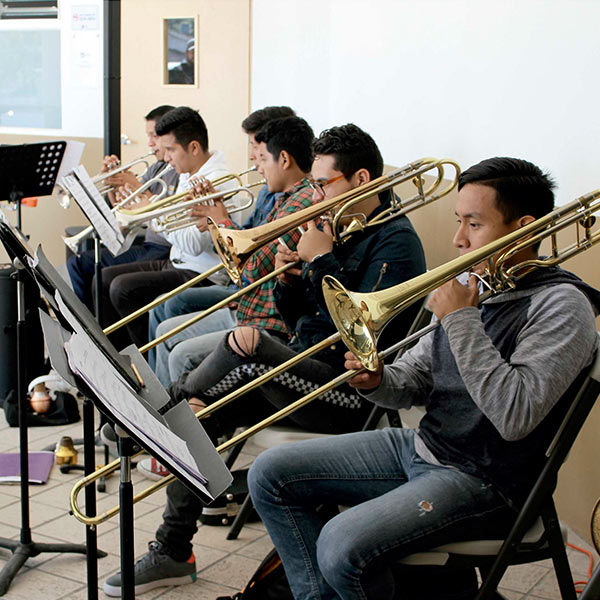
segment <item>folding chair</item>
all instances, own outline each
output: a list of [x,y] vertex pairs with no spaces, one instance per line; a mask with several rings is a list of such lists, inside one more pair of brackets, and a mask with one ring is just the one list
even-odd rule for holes
[[[408,565],[434,565],[452,568],[477,567],[483,580],[475,600],[503,598],[496,589],[509,565],[533,562],[548,558],[552,559],[561,594],[562,600],[576,600],[577,596],[566,552],[566,536],[560,525],[552,496],[556,486],[558,472],[596,400],[600,392],[600,350],[587,373],[578,377],[582,382],[570,408],[546,453],[546,462],[511,530],[505,540],[482,540],[452,543],[405,557],[400,563]],[[590,595],[582,595],[580,600],[600,597],[591,590]],[[600,581],[594,583],[590,580],[590,585],[600,588]],[[599,580],[600,576],[595,572],[593,580]]]

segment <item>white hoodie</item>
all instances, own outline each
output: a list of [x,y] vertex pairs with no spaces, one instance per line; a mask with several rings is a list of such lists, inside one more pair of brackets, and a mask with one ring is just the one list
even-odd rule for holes
[[[186,269],[201,273],[220,263],[220,259],[214,250],[212,240],[208,231],[202,233],[194,226],[189,227],[166,233],[165,237],[172,245],[170,253],[170,260],[175,268]],[[191,188],[190,181],[193,177],[202,176],[212,180],[231,173],[227,167],[223,151],[215,151],[210,154],[209,160],[194,174],[184,173],[180,175],[176,193],[184,191]],[[225,270],[215,274],[209,278],[213,282],[219,284],[226,284],[230,281]],[[217,190],[224,191],[236,186],[235,180],[216,187]]]

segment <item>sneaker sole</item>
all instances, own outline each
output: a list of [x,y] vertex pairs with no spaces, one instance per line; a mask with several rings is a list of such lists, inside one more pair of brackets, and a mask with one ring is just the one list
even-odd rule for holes
[[[196,573],[183,576],[167,578],[150,582],[143,584],[139,584],[135,586],[135,594],[141,594],[156,588],[164,586],[176,586],[194,583],[196,580]],[[112,585],[105,582],[103,586],[104,593],[108,596],[113,597],[121,597],[121,587]]]

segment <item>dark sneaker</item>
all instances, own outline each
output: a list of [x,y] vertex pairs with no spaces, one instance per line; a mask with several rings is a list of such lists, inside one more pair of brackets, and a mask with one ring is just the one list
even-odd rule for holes
[[[148,544],[149,552],[137,561],[134,568],[135,586],[135,594],[141,594],[158,587],[188,584],[196,581],[196,566],[193,552],[187,562],[178,562],[163,553],[159,542],[153,541]],[[105,581],[103,587],[105,594],[111,597],[121,597],[121,574],[117,573]]]

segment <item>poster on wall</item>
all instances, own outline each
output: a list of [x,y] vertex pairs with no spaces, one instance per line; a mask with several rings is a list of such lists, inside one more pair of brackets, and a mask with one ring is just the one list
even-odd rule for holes
[[163,83],[167,85],[196,85],[196,46],[197,48],[195,20],[192,16],[185,18],[167,18],[163,19],[164,33],[164,56]]

